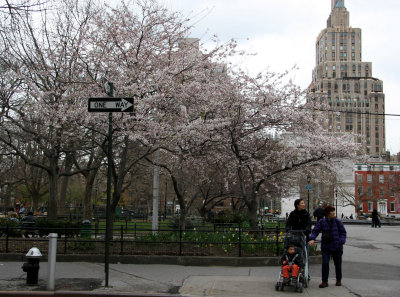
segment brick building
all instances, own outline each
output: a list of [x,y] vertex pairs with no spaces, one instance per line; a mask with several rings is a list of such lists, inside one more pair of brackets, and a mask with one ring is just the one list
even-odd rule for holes
[[356,199],[360,201],[360,209],[363,214],[370,214],[375,208],[383,216],[396,217],[400,217],[400,163],[380,163],[360,164],[355,164],[355,169]]

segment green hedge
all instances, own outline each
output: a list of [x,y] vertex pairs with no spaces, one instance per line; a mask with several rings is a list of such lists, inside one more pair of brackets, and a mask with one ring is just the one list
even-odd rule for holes
[[[75,237],[81,233],[82,226],[82,222],[72,222],[64,220],[62,221],[50,221],[45,218],[36,218],[35,225],[34,227],[30,227],[30,229],[34,229],[38,234],[41,237],[47,236],[50,233],[56,233],[60,236],[65,235],[69,237]],[[0,218],[0,236],[8,233],[8,236],[14,237],[18,237],[23,235],[26,229],[21,221],[17,222],[9,218]]]

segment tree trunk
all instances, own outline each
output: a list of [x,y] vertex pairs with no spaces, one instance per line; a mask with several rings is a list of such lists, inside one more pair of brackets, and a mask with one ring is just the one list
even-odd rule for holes
[[87,219],[91,220],[93,216],[92,197],[93,188],[98,169],[97,169],[90,171],[86,179],[85,193],[83,207],[83,219]]
[[[66,207],[66,199],[68,184],[70,176],[63,176],[61,181],[60,196],[60,203],[59,201],[60,209],[60,213],[63,214],[67,213]],[[71,171],[73,164],[73,156],[70,152],[66,156],[64,170],[67,174]]]
[[181,204],[180,212],[179,221],[179,225],[182,230],[185,230],[186,228],[186,219],[187,213],[186,206],[182,206]]
[[47,208],[48,213],[47,215],[49,220],[56,221],[54,220],[57,220],[58,209],[57,211],[58,191],[58,186],[59,170],[56,158],[52,158],[51,160],[50,158],[50,163],[51,171],[48,172],[49,176],[49,191],[48,210]]
[[248,214],[250,225],[252,230],[257,230],[258,228],[258,221],[257,210],[258,206],[257,202],[256,197],[252,197],[248,204],[247,202],[248,210]]
[[31,193],[32,197],[32,205],[33,211],[34,213],[37,209],[39,205],[40,197],[41,197],[40,193],[34,192],[36,193]]

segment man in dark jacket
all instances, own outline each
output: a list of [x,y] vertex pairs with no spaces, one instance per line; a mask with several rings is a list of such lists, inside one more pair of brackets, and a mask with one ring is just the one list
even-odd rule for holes
[[313,213],[313,217],[318,221],[323,218],[324,218],[325,214],[324,211],[324,207],[325,209],[326,205],[320,205]]
[[376,209],[374,209],[372,213],[372,227],[376,227],[375,228],[379,226],[380,228],[381,226],[379,216],[379,215]]
[[328,287],[329,265],[330,257],[332,256],[334,262],[336,275],[336,286],[341,286],[342,272],[341,268],[342,264],[343,246],[346,241],[346,231],[342,222],[335,217],[335,208],[331,206],[328,206],[324,209],[326,217],[318,221],[312,231],[309,244],[313,245],[316,237],[322,232],[321,245],[321,249],[323,261],[322,266],[322,282],[318,287],[323,288]]

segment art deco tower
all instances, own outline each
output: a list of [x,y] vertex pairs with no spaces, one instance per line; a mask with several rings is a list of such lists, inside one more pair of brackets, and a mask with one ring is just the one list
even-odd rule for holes
[[384,117],[385,107],[385,97],[383,91],[383,82],[372,76],[372,62],[362,62],[361,29],[349,27],[349,13],[344,4],[344,0],[332,0],[332,10],[327,22],[327,27],[318,36],[316,44],[316,66],[313,71],[313,77],[311,89],[323,109],[328,109],[326,126],[329,132],[348,132],[356,134],[355,141],[363,144],[364,153],[374,157],[382,156],[385,152],[385,121]]

